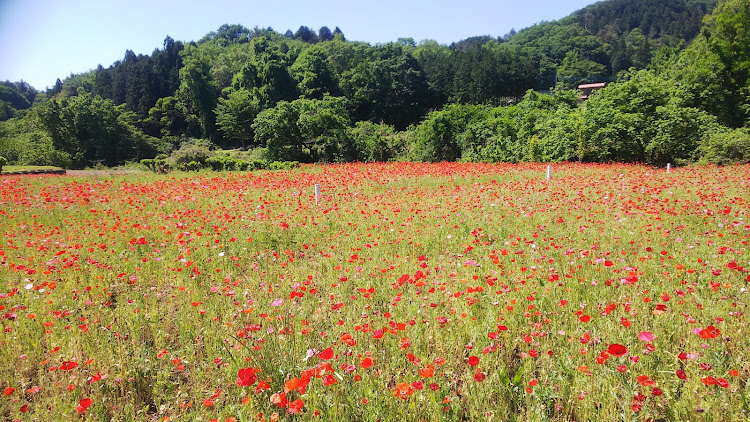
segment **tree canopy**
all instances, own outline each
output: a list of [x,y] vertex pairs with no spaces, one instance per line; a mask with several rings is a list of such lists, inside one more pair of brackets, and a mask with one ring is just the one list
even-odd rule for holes
[[[112,165],[169,152],[195,137],[219,148],[259,149],[270,160],[327,161],[407,159],[508,161],[541,160],[637,161],[658,164],[696,161],[710,157],[718,163],[745,158],[735,151],[743,145],[750,115],[750,6],[745,0],[608,0],[591,5],[559,21],[545,22],[497,38],[487,35],[471,37],[447,45],[405,37],[389,43],[375,45],[347,40],[340,28],[302,26],[281,34],[270,28],[247,28],[238,24],[224,24],[196,42],[176,41],[167,35],[162,47],[145,56],[128,50],[121,61],[60,80],[44,93],[23,82],[0,82],[0,153],[14,163],[61,163],[77,167],[100,164]],[[586,82],[610,82],[584,103],[574,88]],[[740,141],[728,142],[733,133]]]

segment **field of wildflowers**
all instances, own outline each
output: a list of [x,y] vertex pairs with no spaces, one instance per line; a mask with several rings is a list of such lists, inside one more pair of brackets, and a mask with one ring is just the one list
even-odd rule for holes
[[[395,163],[311,166],[276,172],[107,176],[17,176],[0,178],[0,420],[194,420],[241,421],[306,420],[409,421],[528,420],[745,420],[750,417],[750,329],[744,320],[750,279],[750,166],[665,169],[627,165],[556,164],[551,181],[544,178],[544,165]],[[316,206],[313,185],[320,184],[322,196]]]

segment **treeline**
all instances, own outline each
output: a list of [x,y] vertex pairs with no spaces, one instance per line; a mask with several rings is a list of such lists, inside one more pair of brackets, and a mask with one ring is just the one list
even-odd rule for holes
[[[40,93],[33,87],[27,83],[23,82],[17,82],[13,83],[8,81],[0,82],[0,121],[4,121],[14,117],[17,111],[31,108]],[[39,99],[46,98],[42,93]]]
[[[166,38],[163,48],[139,57],[129,50],[120,62],[60,81],[43,95],[23,84],[0,85],[0,100],[11,118],[0,125],[0,153],[12,163],[61,165],[65,167],[108,166],[166,155],[196,142],[208,149],[253,149],[269,161],[427,160],[540,161],[577,160],[591,161],[686,162],[702,159],[717,162],[746,161],[747,124],[750,107],[748,81],[750,14],[746,1],[725,0],[714,9],[715,1],[673,0],[666,2],[611,0],[593,5],[560,21],[543,23],[499,38],[474,37],[446,46],[429,40],[418,43],[409,38],[381,45],[347,41],[340,29],[300,27],[295,33],[227,24],[196,42],[184,43]],[[573,88],[583,82],[611,80],[610,85],[582,104]],[[536,92],[540,87],[555,87],[548,96]]]

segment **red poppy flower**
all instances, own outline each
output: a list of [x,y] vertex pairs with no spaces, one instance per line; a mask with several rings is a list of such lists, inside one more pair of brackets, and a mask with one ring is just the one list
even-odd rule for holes
[[255,369],[250,367],[251,368],[243,368],[238,371],[238,377],[236,381],[237,385],[242,386],[252,386],[257,380],[256,372]]
[[710,339],[718,337],[720,334],[720,330],[712,325],[709,325],[708,327],[704,329],[699,331],[699,336],[704,339]]
[[300,413],[303,407],[304,407],[304,403],[302,399],[298,399],[288,404],[288,413],[292,414],[293,413]]
[[426,378],[430,378],[435,375],[434,374],[434,366],[429,364],[419,370],[420,377],[421,376]]
[[472,366],[475,366],[479,364],[479,358],[475,356],[470,356],[468,359],[468,364]]
[[625,355],[629,352],[626,346],[619,344],[615,343],[609,345],[607,350],[609,354],[616,357],[620,357]]
[[283,393],[275,393],[270,396],[270,401],[274,404],[281,408],[286,408],[288,405],[288,400],[285,393],[281,392]]
[[347,333],[343,333],[340,338],[342,342],[350,346],[354,346],[356,345],[356,341],[351,335]]
[[318,356],[321,359],[326,360],[330,360],[334,355],[332,348],[329,347],[322,351]]
[[710,376],[705,377],[701,378],[701,382],[706,385],[714,385],[718,382],[717,381],[714,377]]
[[646,375],[641,375],[637,377],[637,380],[641,385],[646,386],[654,386],[656,382]]
[[400,382],[402,383],[397,384],[396,389],[392,390],[393,395],[400,398],[405,399],[409,396],[415,392],[411,385],[405,382]]
[[89,398],[85,398],[81,400],[80,400],[79,404],[76,409],[79,413],[83,413],[89,408],[93,401]]
[[100,381],[104,376],[98,372],[97,373],[88,378],[87,381],[91,384],[97,381]]

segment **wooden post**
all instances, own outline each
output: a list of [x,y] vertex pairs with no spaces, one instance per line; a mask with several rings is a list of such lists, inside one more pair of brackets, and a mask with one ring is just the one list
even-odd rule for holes
[[671,163],[667,163],[666,172],[669,173],[671,169]]
[[314,187],[315,198],[316,206],[319,202],[319,201],[321,193],[320,184],[315,184]]
[[548,165],[546,171],[546,179],[549,180],[551,179],[551,175],[552,167],[551,165]]

